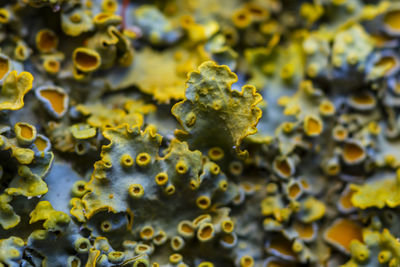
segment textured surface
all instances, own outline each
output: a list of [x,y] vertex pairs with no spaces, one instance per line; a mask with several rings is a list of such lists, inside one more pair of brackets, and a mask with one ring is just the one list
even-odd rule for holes
[[400,267],[400,42],[400,4],[396,1],[362,0],[97,0],[0,0],[0,266],[46,267],[193,267],[252,267],[337,266]]

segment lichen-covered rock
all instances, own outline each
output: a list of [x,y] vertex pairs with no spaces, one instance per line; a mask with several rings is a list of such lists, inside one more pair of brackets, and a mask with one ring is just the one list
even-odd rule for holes
[[117,0],[16,0],[1,2],[0,12],[0,266],[68,266],[201,267],[232,266],[237,267],[316,266],[400,266],[399,250],[400,98],[399,38],[400,34],[400,5],[395,1],[348,0],[300,1],[266,0],[209,0],[139,1]]

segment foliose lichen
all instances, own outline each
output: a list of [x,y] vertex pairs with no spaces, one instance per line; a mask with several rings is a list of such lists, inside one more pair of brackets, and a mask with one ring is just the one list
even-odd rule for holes
[[241,267],[312,266],[400,266],[400,112],[400,60],[399,56],[400,6],[396,1],[352,0],[291,1],[287,0],[154,0],[144,1],[110,0],[14,0],[0,2],[0,266],[103,267],[127,266],[142,267],[208,267],[231,266]]

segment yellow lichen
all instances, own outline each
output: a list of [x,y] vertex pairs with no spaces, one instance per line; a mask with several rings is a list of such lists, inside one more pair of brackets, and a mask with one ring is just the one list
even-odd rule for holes
[[23,72],[18,75],[16,71],[12,71],[6,76],[1,89],[0,94],[0,110],[16,110],[21,108],[25,105],[23,99],[25,94],[32,88],[33,78],[31,74],[27,72]]
[[99,54],[94,50],[82,47],[79,47],[74,50],[73,54],[73,58],[74,66],[79,70],[83,72],[90,72],[94,71],[100,67],[101,63],[101,58]]
[[146,166],[150,163],[151,159],[151,157],[148,153],[144,152],[139,154],[138,154],[136,158],[136,163],[138,166],[142,166],[142,167]]
[[352,184],[350,188],[354,193],[352,194],[351,201],[354,206],[358,208],[365,209],[369,207],[375,207],[382,208],[386,206],[393,208],[400,205],[400,187],[399,178],[389,176],[380,178],[367,182],[362,185],[358,185]]
[[400,18],[399,20],[400,14],[400,10],[391,10],[384,15],[384,19],[383,19],[386,26],[393,30],[397,31],[400,30]]
[[210,206],[211,202],[212,201],[208,198],[210,197],[205,196],[201,196],[197,198],[196,201],[197,206],[201,209],[206,209]]
[[346,142],[343,148],[342,156],[345,162],[351,164],[353,164],[361,162],[365,157],[365,153],[364,149],[359,143],[355,142]]
[[40,201],[37,205],[35,209],[30,213],[30,219],[29,223],[31,224],[40,221],[44,220],[43,227],[50,230],[54,230],[58,229],[63,225],[67,225],[70,221],[70,217],[66,214],[63,212],[54,210],[50,202],[46,201]]
[[159,173],[158,173],[155,178],[156,183],[161,186],[166,184],[168,181],[168,174],[163,172]]
[[350,251],[350,245],[353,240],[363,241],[362,234],[362,227],[354,221],[347,219],[338,219],[325,231],[324,236],[325,240],[332,245],[349,253]]
[[[218,146],[224,149],[226,148],[230,150],[233,146],[239,154],[244,156],[246,152],[241,152],[240,147],[241,140],[247,136],[256,132],[255,126],[261,116],[261,110],[255,106],[261,101],[261,96],[255,92],[255,88],[251,86],[244,86],[241,92],[233,91],[229,88],[237,79],[236,75],[231,72],[226,66],[219,66],[212,62],[205,62],[199,67],[199,71],[195,71],[190,74],[187,84],[187,93],[188,99],[174,105],[172,109],[173,114],[186,130],[177,132],[180,139],[187,140],[194,147],[199,147],[203,138],[210,140]],[[185,124],[183,120],[192,110],[196,110],[196,122],[193,126],[189,127]],[[212,118],[212,122],[208,121],[213,127],[202,128],[204,121]],[[216,110],[213,107],[213,103],[217,100],[221,100],[221,107]],[[191,135],[191,132],[197,131],[202,129],[202,134]],[[239,112],[238,109],[247,109]],[[223,125],[231,125],[228,127],[223,127]]]
[[129,195],[133,198],[138,198],[142,197],[144,193],[144,189],[143,189],[142,185],[138,184],[133,184],[129,186]]
[[14,129],[18,142],[22,144],[23,145],[27,145],[33,142],[36,138],[37,132],[35,127],[34,126],[27,123],[20,122],[16,124],[15,123]]
[[58,91],[59,90],[47,89],[43,89],[45,90],[40,90],[40,96],[47,100],[50,104],[52,108],[56,113],[61,114],[64,112],[65,112],[66,107],[65,106],[65,102],[66,94]]
[[321,120],[319,118],[312,116],[306,116],[304,120],[304,127],[303,125],[306,134],[309,136],[317,136],[321,134],[323,128],[323,124]]
[[48,53],[56,50],[58,45],[58,38],[57,36],[52,30],[48,29],[42,29],[37,33],[36,38],[36,46],[40,52]]
[[201,224],[198,230],[197,234],[197,238],[201,241],[207,241],[211,240],[214,236],[214,228],[212,224],[210,223],[203,223],[205,224]]

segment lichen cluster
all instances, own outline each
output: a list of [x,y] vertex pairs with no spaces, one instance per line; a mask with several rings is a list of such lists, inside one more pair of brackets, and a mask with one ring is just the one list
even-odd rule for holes
[[186,267],[290,267],[295,266],[400,267],[400,5],[399,1],[367,0],[12,0],[0,2],[0,266],[47,267]]

